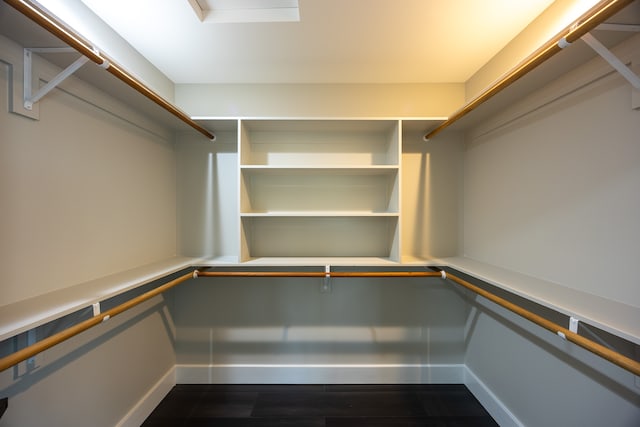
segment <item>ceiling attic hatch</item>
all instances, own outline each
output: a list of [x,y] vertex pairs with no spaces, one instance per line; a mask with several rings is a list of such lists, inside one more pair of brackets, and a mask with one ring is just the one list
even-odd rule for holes
[[300,18],[298,0],[187,0],[202,23],[245,23],[268,22],[299,22]]

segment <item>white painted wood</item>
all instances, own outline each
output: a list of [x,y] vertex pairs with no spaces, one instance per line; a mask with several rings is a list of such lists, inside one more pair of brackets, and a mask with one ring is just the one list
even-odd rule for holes
[[398,217],[353,216],[335,217],[324,217],[292,216],[290,217],[242,217],[242,226],[249,252],[249,258],[258,257],[386,257],[395,259],[396,255],[391,253],[392,238],[396,233]]
[[473,372],[469,367],[464,366],[464,384],[478,400],[500,427],[525,427],[497,397]]
[[105,300],[147,283],[199,263],[199,258],[175,257],[111,275],[98,279],[68,287],[10,304],[0,306],[0,341],[49,322],[101,301]]
[[161,377],[158,381],[133,407],[116,425],[116,427],[138,427],[142,425],[145,420],[161,402],[163,398],[167,395],[176,384],[176,379],[175,366],[172,366],[165,375]]
[[219,257],[238,256],[239,235],[237,165],[238,161],[237,132],[235,128],[228,128],[225,121],[219,129],[215,124],[207,126],[216,131],[217,139],[212,143],[205,140],[199,135],[188,133],[182,134],[176,147],[177,205],[177,228],[178,250],[181,255],[212,258]]
[[398,172],[398,168],[380,169],[242,169],[243,196],[241,200],[241,213],[262,213],[288,211],[293,212],[298,211],[302,213],[310,211],[354,211],[376,213],[398,213]]
[[463,383],[465,366],[455,364],[445,365],[411,364],[311,364],[287,365],[267,364],[261,365],[255,364],[213,364],[211,365],[176,365],[176,375],[177,383],[205,384],[245,384],[249,383],[272,384],[290,383],[295,384],[458,384]]
[[399,211],[401,142],[399,120],[335,120],[241,120],[240,140],[239,195],[241,223],[240,240],[240,261],[269,257],[372,257],[399,260]]
[[298,166],[315,166],[319,165],[344,166],[397,165],[399,161],[398,150],[397,125],[397,121],[389,120],[244,120],[241,125],[247,130],[242,135],[244,139],[242,143],[243,154],[241,160],[241,165]]
[[458,270],[542,305],[580,320],[640,345],[640,308],[612,300],[577,289],[573,289],[562,285],[481,262],[469,258],[459,257],[441,259],[442,264]]

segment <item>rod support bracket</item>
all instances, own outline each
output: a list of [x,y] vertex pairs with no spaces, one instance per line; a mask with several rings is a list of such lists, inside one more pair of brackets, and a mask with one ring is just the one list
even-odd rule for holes
[[578,333],[579,319],[575,318],[571,316],[569,319],[569,330],[572,332],[577,334]]
[[590,33],[586,33],[580,38],[617,71],[636,89],[640,91],[640,77],[616,56],[605,46]]
[[24,62],[23,73],[24,109],[32,111],[34,104],[41,100],[41,99],[90,60],[86,56],[82,56],[76,60],[47,83],[36,91],[33,85],[34,81],[32,61],[32,53],[70,53],[76,51],[71,48],[24,48],[23,53]]
[[325,276],[324,276],[320,291],[322,293],[329,293],[332,291],[331,284],[331,266],[326,264],[325,269]]

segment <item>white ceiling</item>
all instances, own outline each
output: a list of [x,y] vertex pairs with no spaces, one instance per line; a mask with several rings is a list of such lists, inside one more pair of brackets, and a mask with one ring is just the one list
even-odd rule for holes
[[187,0],[81,0],[175,83],[377,83],[464,82],[546,8],[554,0],[299,0],[300,22],[264,23],[213,23],[201,22]]

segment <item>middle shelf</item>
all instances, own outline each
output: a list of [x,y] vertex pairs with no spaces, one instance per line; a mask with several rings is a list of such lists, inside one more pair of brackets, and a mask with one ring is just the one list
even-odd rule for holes
[[240,209],[241,215],[250,214],[259,214],[282,213],[307,215],[313,211],[315,216],[325,213],[332,216],[341,214],[366,216],[364,215],[399,214],[399,167],[341,168],[322,167],[318,168],[251,168],[241,167],[241,184]]

